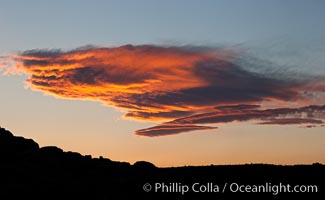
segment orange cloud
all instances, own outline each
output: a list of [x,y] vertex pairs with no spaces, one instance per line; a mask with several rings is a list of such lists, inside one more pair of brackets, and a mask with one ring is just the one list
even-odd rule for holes
[[[141,45],[137,46],[127,45],[122,47],[105,48],[93,47],[81,48],[69,51],[51,50],[32,50],[1,58],[3,61],[0,67],[8,73],[17,72],[23,72],[28,75],[27,84],[30,88],[61,98],[94,100],[102,102],[106,105],[118,108],[126,112],[125,117],[140,120],[150,121],[167,120],[183,120],[187,117],[199,117],[211,114],[216,117],[245,114],[253,114],[258,112],[260,105],[266,102],[276,102],[285,106],[290,102],[298,102],[298,106],[307,105],[311,102],[319,101],[320,93],[324,94],[324,76],[317,79],[293,80],[289,78],[274,77],[250,71],[238,62],[238,52],[229,49],[187,46],[177,47],[166,47],[150,45]],[[159,130],[156,135],[167,135],[168,130],[172,134],[194,130],[212,129],[196,125],[200,122],[178,123],[174,127],[157,125],[153,130]],[[136,134],[149,136],[145,130],[138,130]],[[3,66],[8,66],[8,60],[15,63],[9,69]],[[231,106],[235,104],[240,105],[235,109]]]
[[[33,89],[42,91],[58,97],[67,98],[99,100],[109,105],[135,112],[153,113],[153,115],[164,112],[180,112],[195,108],[194,106],[184,104],[180,105],[150,102],[142,104],[131,99],[136,95],[147,95],[148,99],[171,94],[187,89],[208,86],[209,84],[205,79],[197,75],[195,69],[198,63],[203,62],[216,65],[223,65],[225,59],[230,58],[233,53],[229,52],[210,49],[199,50],[186,48],[146,46],[134,46],[129,45],[116,48],[97,48],[79,49],[68,52],[40,50],[27,51],[19,55],[10,56],[17,62],[16,69],[22,71],[30,75],[27,81],[28,85]],[[143,117],[133,114],[129,115],[140,119]],[[156,117],[147,117],[153,119]]]

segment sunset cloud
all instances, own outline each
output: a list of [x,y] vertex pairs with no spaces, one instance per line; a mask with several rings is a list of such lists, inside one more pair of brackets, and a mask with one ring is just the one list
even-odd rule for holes
[[236,109],[239,105],[235,105],[230,111],[226,112],[221,112],[217,110],[217,111],[206,113],[194,115],[182,118],[176,119],[169,123],[192,124],[197,124],[220,123],[226,123],[236,121],[240,121],[259,120],[268,121],[271,123],[276,121],[273,120],[283,120],[289,118],[297,120],[297,121],[291,120],[291,124],[299,124],[303,122],[303,120],[298,120],[296,119],[300,118],[305,120],[309,119],[309,123],[320,122],[312,119],[325,119],[325,105],[319,106],[314,105],[297,108],[287,108],[267,109],[261,110],[263,109],[248,109],[240,110]]
[[325,123],[321,120],[309,118],[282,118],[278,119],[276,118],[274,119],[269,119],[266,121],[259,123],[260,124],[276,125],[280,125],[297,124],[307,124],[305,123],[312,124],[321,124]]
[[300,128],[308,128],[306,129],[310,128],[314,128],[318,126],[314,125],[306,125],[304,126],[300,126]]
[[158,125],[150,128],[138,130],[135,133],[136,135],[152,137],[163,136],[177,134],[185,132],[193,131],[198,130],[208,130],[215,129],[218,127],[201,126],[197,125],[185,124],[170,124],[166,123],[164,124]]
[[[305,107],[321,100],[325,91],[325,80],[323,76],[300,79],[293,79],[284,75],[280,77],[254,72],[241,65],[238,60],[240,52],[233,49],[189,46],[169,47],[150,45],[126,45],[112,48],[92,47],[79,48],[70,51],[52,50],[31,50],[1,58],[0,70],[10,73],[22,72],[28,75],[27,84],[31,89],[40,91],[59,98],[76,99],[83,99],[99,101],[108,106],[114,107],[125,112],[124,117],[138,120],[151,121],[166,121],[154,127],[136,131],[136,135],[149,136],[160,136],[196,130],[214,129],[215,127],[199,125],[210,123],[223,123],[235,121],[262,120],[259,124],[294,124],[323,122],[318,120],[324,119],[324,111],[318,106],[314,113],[318,110],[321,118],[295,116],[303,113],[302,110],[313,107]],[[265,104],[277,105],[272,109],[266,109]],[[289,108],[294,101],[296,108]],[[289,119],[281,119],[283,114]],[[8,62],[13,63],[9,68]],[[291,119],[286,115],[292,115]]]
[[167,127],[169,128],[164,130],[164,135],[168,135],[168,130],[171,130],[170,134],[176,134],[173,129],[174,126],[176,130],[179,126],[188,126],[198,124],[209,124],[228,123],[237,121],[238,122],[242,122],[255,120],[260,121],[258,124],[265,125],[281,125],[304,124],[309,124],[304,127],[312,128],[317,126],[310,124],[319,124],[324,125],[325,113],[325,105],[321,106],[309,106],[298,108],[284,108],[274,109],[258,110],[254,109],[256,105],[236,105],[232,106],[221,107],[221,110],[226,109],[226,112],[220,112],[220,108],[217,111],[184,117],[149,128],[140,130],[142,132],[136,132],[136,134],[144,136],[162,136],[159,134],[162,127]]

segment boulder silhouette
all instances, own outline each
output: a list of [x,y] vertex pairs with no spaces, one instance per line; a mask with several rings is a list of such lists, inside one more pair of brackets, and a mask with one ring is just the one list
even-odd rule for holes
[[134,163],[133,166],[135,168],[139,170],[152,170],[157,168],[155,165],[149,162],[145,161],[138,161]]
[[14,136],[13,135],[10,131],[3,129],[5,128],[0,128],[0,156],[2,159],[6,159],[13,160],[32,154],[37,151],[38,151],[39,147],[39,146],[36,142],[31,139],[26,139],[22,137],[18,137]]
[[41,147],[40,149],[40,153],[45,155],[48,156],[55,156],[53,157],[62,156],[63,154],[63,150],[55,146],[44,146],[46,147]]
[[0,127],[0,137],[1,139],[6,138],[10,138],[15,136],[9,131],[4,128]]

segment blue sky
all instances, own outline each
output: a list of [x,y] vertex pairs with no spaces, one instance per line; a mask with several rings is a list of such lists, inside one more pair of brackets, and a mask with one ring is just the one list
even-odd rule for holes
[[324,19],[323,9],[325,2],[316,0],[310,1],[262,1],[255,0],[239,1],[234,0],[214,1],[148,1],[144,0],[136,1],[61,1],[29,1],[29,2],[13,0],[14,1],[1,1],[0,13],[1,33],[1,51],[30,49],[31,48],[72,48],[88,44],[105,45],[156,43],[187,43],[192,44],[231,43],[235,44],[267,40],[284,37],[302,39],[312,37],[323,37],[325,29],[321,19]]

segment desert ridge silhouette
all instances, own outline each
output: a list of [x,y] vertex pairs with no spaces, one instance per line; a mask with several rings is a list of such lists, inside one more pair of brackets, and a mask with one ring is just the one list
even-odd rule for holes
[[[265,199],[296,198],[297,196],[314,197],[324,196],[325,166],[319,163],[308,165],[283,166],[262,164],[194,166],[161,168],[147,161],[139,161],[133,164],[115,161],[103,157],[93,158],[89,155],[82,155],[76,152],[66,152],[59,148],[54,146],[40,147],[34,140],[15,136],[9,131],[0,127],[0,199],[120,199],[132,199],[137,198],[146,199],[229,199],[247,197],[256,197]],[[264,185],[269,186],[279,184],[302,185],[317,185],[318,192],[291,193],[287,192],[275,194],[271,192],[258,193],[250,192],[233,192],[228,189],[221,193],[222,187],[225,183],[243,185]],[[188,191],[182,193],[181,188],[188,188]],[[194,192],[191,186],[195,185]]]

